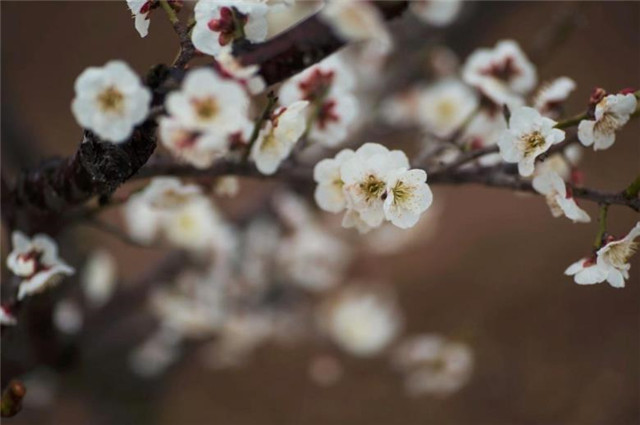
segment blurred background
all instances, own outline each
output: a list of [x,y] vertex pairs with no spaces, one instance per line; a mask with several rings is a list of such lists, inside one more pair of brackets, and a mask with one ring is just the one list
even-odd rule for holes
[[[119,335],[110,335],[100,347],[89,352],[76,349],[44,372],[53,389],[8,422],[20,424],[144,424],[588,424],[640,424],[640,256],[632,260],[631,278],[623,290],[604,285],[577,286],[562,271],[590,249],[598,224],[573,225],[567,219],[553,219],[541,198],[517,196],[507,191],[467,186],[433,186],[435,200],[444,206],[431,239],[384,258],[361,252],[348,273],[354,278],[387,281],[397,290],[408,334],[435,332],[466,342],[474,351],[475,367],[468,385],[448,398],[408,397],[385,357],[363,360],[340,356],[345,373],[337,383],[325,389],[309,379],[309,361],[329,348],[312,344],[261,347],[241,368],[217,371],[205,369],[192,350],[163,376],[146,381],[130,373]],[[159,12],[153,15],[149,36],[142,40],[135,31],[125,2],[2,2],[2,166],[9,175],[51,156],[67,156],[74,152],[82,134],[70,111],[74,79],[89,65],[101,65],[113,58],[123,59],[142,75],[152,64],[172,61],[177,45],[176,37]],[[426,29],[409,15],[392,23],[392,32],[414,42],[400,45],[388,65],[409,69],[407,80],[418,78],[421,69],[420,40],[439,39],[463,59],[477,47],[488,47],[505,38],[516,39],[537,65],[540,81],[566,75],[576,80],[577,88],[567,103],[568,116],[583,110],[593,87],[600,86],[612,91],[640,84],[640,2],[527,2],[468,2],[458,23],[443,30]],[[623,189],[640,171],[640,121],[635,120],[620,133],[614,147],[603,152],[585,151],[582,167],[589,187],[611,191]],[[94,231],[75,229],[73,234],[62,235],[64,243],[108,247],[117,257],[122,278],[136,277],[161,255],[131,246]],[[257,203],[256,198],[268,195],[275,182],[242,181],[241,197],[249,200],[221,202],[230,218]],[[609,230],[622,237],[639,218],[630,210],[615,206],[609,212]],[[572,24],[551,47],[544,42],[545,31],[570,17]],[[597,216],[597,206],[581,202],[593,219]],[[3,236],[3,259],[7,252],[7,235]],[[21,352],[16,357],[29,362],[30,356]]]

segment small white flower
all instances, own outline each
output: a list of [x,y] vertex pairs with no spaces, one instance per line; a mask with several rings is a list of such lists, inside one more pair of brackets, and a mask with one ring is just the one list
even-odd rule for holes
[[612,286],[617,287],[624,287],[625,283],[625,279],[629,277],[628,272],[630,268],[629,259],[636,251],[639,244],[634,240],[640,236],[640,222],[638,222],[624,238],[617,240],[610,241],[597,251],[597,258],[596,262],[597,266],[607,273],[607,279]]
[[348,41],[352,41],[375,40],[387,48],[391,46],[392,42],[381,15],[377,8],[371,3],[358,0],[329,0],[321,10],[319,16],[323,19],[327,21],[340,37]]
[[99,307],[105,304],[111,297],[117,285],[117,264],[115,259],[109,251],[100,249],[91,253],[84,267],[81,279],[85,295],[90,304],[95,307]]
[[521,176],[529,176],[533,173],[535,166],[535,160],[537,156],[547,151],[551,146],[560,142],[564,139],[565,135],[564,131],[554,128],[556,122],[546,117],[542,117],[538,111],[529,107],[520,107],[513,110],[509,122],[509,129],[503,131],[498,141],[501,156],[508,163],[518,163],[518,169]]
[[50,286],[57,284],[65,275],[69,276],[74,274],[75,270],[58,257],[58,248],[56,242],[47,235],[39,234],[30,239],[17,230],[12,233],[12,241],[13,249],[7,258],[7,266],[14,274],[23,278],[19,286],[17,299],[20,300],[27,296],[42,292]]
[[458,0],[414,0],[410,2],[410,10],[420,19],[426,23],[438,27],[443,27],[452,23],[457,17],[462,7],[462,1]]
[[81,308],[75,301],[69,300],[61,300],[56,305],[53,312],[53,322],[58,330],[64,333],[72,335],[77,334],[82,328],[84,319]]
[[535,87],[537,80],[536,70],[515,41],[509,40],[504,40],[497,43],[494,49],[484,48],[478,49],[468,57],[462,72],[463,80],[468,84],[477,88],[490,99],[498,105],[506,104],[512,108],[524,104],[521,96],[527,94]]
[[266,122],[253,146],[251,150],[251,156],[256,166],[261,173],[269,175],[275,173],[281,162],[289,156],[293,148],[304,132],[306,127],[306,117],[305,110],[308,104],[308,101],[298,101],[286,107],[282,107],[275,111],[271,119]]
[[190,130],[203,132],[210,131],[227,134],[242,130],[248,120],[249,98],[247,94],[239,83],[233,80],[220,78],[212,69],[201,68],[190,72],[185,79],[180,91],[174,91],[168,95],[165,104],[170,115],[175,118],[185,127]]
[[321,209],[334,213],[340,212],[346,208],[346,199],[343,189],[344,183],[341,178],[340,169],[341,165],[355,154],[351,149],[343,149],[333,158],[324,159],[318,162],[314,168],[314,180],[317,184],[314,194],[315,201]]
[[192,42],[199,51],[211,55],[217,55],[223,46],[227,46],[236,39],[243,36],[248,40],[254,42],[263,41],[267,35],[267,27],[266,14],[269,8],[264,2],[245,0],[199,0],[194,9],[196,24],[193,29],[192,36]]
[[412,227],[417,223],[421,215],[431,205],[433,198],[432,192],[426,182],[427,176],[425,171],[417,169],[410,170],[401,168],[391,173],[387,178],[386,183],[387,187],[386,198],[384,201],[384,209],[385,217],[395,225],[404,229]]
[[133,15],[135,28],[141,37],[143,38],[147,36],[150,23],[149,16],[153,2],[153,0],[127,0],[127,4]]
[[338,294],[337,298],[325,306],[321,320],[323,328],[338,346],[352,355],[363,357],[375,356],[386,348],[398,334],[402,322],[397,304],[391,294],[368,287],[347,287]]
[[149,184],[139,195],[153,208],[158,209],[174,209],[179,208],[192,201],[202,196],[202,191],[199,186],[191,184],[183,184],[178,178],[172,177],[155,177]]
[[355,209],[359,214],[361,219],[370,226],[375,227],[379,226],[385,218],[385,213],[383,207],[387,193],[387,179],[391,173],[399,169],[409,169],[408,159],[404,153],[398,150],[390,151],[382,145],[373,143],[366,143],[359,148],[352,157],[344,162],[340,167],[340,171],[349,208]]
[[559,217],[564,215],[574,222],[581,222],[586,223],[591,221],[589,215],[578,206],[567,187],[563,179],[556,172],[550,171],[543,174],[539,174],[534,177],[532,183],[534,189],[539,193],[545,196],[548,204],[554,217]]
[[264,80],[258,73],[259,69],[258,65],[244,66],[233,56],[231,47],[224,47],[216,57],[216,61],[220,68],[223,74],[225,74],[239,82],[245,86],[250,94],[255,95],[263,92],[266,87],[266,84]]
[[473,354],[468,346],[462,343],[449,341],[438,335],[424,334],[409,339],[401,343],[394,353],[393,362],[398,369],[405,374],[405,388],[410,395],[417,396],[423,394],[429,394],[439,396],[447,396],[459,390],[468,382],[473,368]]
[[208,199],[202,198],[191,201],[166,215],[163,220],[163,228],[166,239],[172,244],[185,249],[196,250],[211,249],[223,231],[223,224],[218,212]]
[[[491,146],[496,145],[502,132],[507,129],[507,123],[503,114],[497,111],[489,111],[484,110],[474,115],[464,128],[462,134],[461,139],[465,145],[472,149],[479,149]],[[498,153],[494,153],[481,156],[477,161],[481,166],[491,166],[502,162],[502,156]]]
[[476,93],[470,88],[458,80],[454,79],[444,79],[420,92],[418,107],[419,108],[418,117],[419,122],[423,125],[425,130],[441,138],[446,138],[451,136],[470,116],[476,109],[479,102]]
[[558,108],[568,97],[571,92],[575,89],[576,84],[570,77],[561,77],[541,86],[533,97],[533,106],[543,115],[552,118],[556,118],[559,114]]
[[[565,271],[565,275],[572,276],[577,284],[586,285],[600,283],[607,280],[607,272],[597,265],[595,258],[586,257],[579,260],[569,266]],[[614,287],[623,287],[616,284],[610,281],[608,282]]]
[[5,326],[13,326],[17,324],[17,320],[10,312],[7,307],[1,306],[0,307],[0,325]]
[[618,94],[605,96],[596,106],[595,111],[595,120],[582,120],[579,125],[578,130],[578,138],[584,146],[594,146],[594,150],[602,150],[607,149],[612,146],[615,141],[615,133],[623,127],[627,122],[637,106],[637,98],[632,94]]
[[103,68],[93,67],[88,68],[79,75],[75,82],[75,96],[71,106],[74,116],[80,125],[96,133],[99,137],[112,142],[124,142],[132,134],[134,127],[144,121],[148,113],[151,100],[151,91],[142,85],[140,79],[127,64],[121,61],[110,61]]

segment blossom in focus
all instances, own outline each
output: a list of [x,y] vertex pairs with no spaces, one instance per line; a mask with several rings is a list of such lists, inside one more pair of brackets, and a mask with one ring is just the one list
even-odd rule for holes
[[574,222],[581,222],[586,223],[591,221],[589,215],[578,206],[569,189],[563,180],[556,172],[550,171],[544,174],[539,174],[534,177],[532,181],[533,188],[539,193],[545,196],[553,217],[559,217],[564,215]]
[[544,116],[556,119],[560,114],[559,110],[563,102],[567,99],[571,92],[575,89],[576,85],[575,81],[568,77],[560,77],[548,83],[543,84],[534,95],[533,100],[533,107],[539,111]]
[[[607,280],[607,273],[600,267],[596,263],[595,257],[585,257],[571,264],[565,271],[565,275],[573,276],[576,284],[586,285],[600,283]],[[622,287],[625,285],[619,286],[617,282],[608,281],[614,287]]]
[[478,49],[469,56],[463,67],[462,76],[465,82],[479,90],[492,101],[498,105],[507,105],[511,108],[520,106],[524,103],[522,96],[527,94],[535,87],[537,80],[537,74],[534,66],[522,51],[517,43],[511,40],[504,40],[497,43],[493,49],[487,48]]
[[320,319],[322,328],[340,348],[355,356],[364,357],[369,357],[377,355],[389,345],[397,335],[400,330],[402,321],[398,307],[392,295],[379,288],[355,286],[345,288],[332,300],[322,307]]
[[346,198],[343,189],[344,183],[342,180],[340,171],[341,165],[355,154],[351,149],[343,149],[333,158],[327,158],[318,162],[314,168],[313,176],[314,180],[317,184],[314,194],[314,198],[319,207],[326,211],[334,213],[340,212],[346,208]]
[[476,109],[479,102],[476,93],[470,88],[458,80],[454,79],[446,79],[438,82],[422,91],[419,96],[418,107],[418,120],[423,126],[425,130],[441,138],[446,138],[451,136],[454,132],[460,128]]
[[459,390],[469,381],[473,367],[473,354],[466,344],[451,341],[438,335],[422,334],[408,339],[402,342],[393,353],[393,363],[405,376],[405,388],[410,395],[417,396],[424,394],[439,396],[447,396]]
[[71,108],[75,118],[81,126],[94,132],[100,137],[105,140],[118,143],[123,142],[130,137],[135,126],[143,122],[148,113],[151,100],[151,92],[147,87],[143,86],[139,78],[127,64],[121,61],[110,61],[103,67],[90,67],[83,71],[75,81],[75,97],[72,102]]
[[149,15],[151,11],[153,0],[127,0],[127,4],[134,18],[134,24],[135,28],[141,37],[143,38],[147,36],[150,23]]
[[396,226],[404,229],[413,227],[418,221],[423,212],[427,210],[431,205],[433,198],[432,192],[426,182],[427,178],[427,174],[424,170],[416,169],[410,170],[406,168],[401,168],[390,173],[386,180],[387,190],[383,205],[385,218],[390,221]]
[[330,25],[339,36],[345,40],[352,41],[375,40],[387,49],[391,46],[392,43],[390,34],[387,30],[380,12],[374,4],[369,2],[356,0],[329,0],[321,10],[319,16],[330,24]]
[[628,272],[630,268],[629,259],[638,250],[638,243],[634,240],[640,236],[640,222],[638,222],[625,237],[621,239],[609,241],[597,251],[597,258],[596,262],[597,266],[607,273],[607,279],[614,287],[624,287],[625,281],[628,277]]
[[12,235],[12,243],[13,249],[7,258],[7,267],[16,275],[23,278],[19,285],[17,298],[20,300],[27,296],[42,292],[50,286],[57,284],[63,277],[73,275],[75,270],[58,257],[58,248],[56,242],[47,235],[39,234],[30,239],[19,231],[14,231]]
[[636,110],[637,104],[637,100],[634,94],[618,94],[606,96],[598,102],[595,108],[595,120],[582,120],[579,125],[578,130],[578,137],[581,143],[585,146],[594,146],[594,150],[602,150],[610,148],[615,141],[615,133],[623,127],[629,119],[631,114]]
[[411,10],[419,19],[428,24],[437,27],[443,27],[452,23],[457,17],[462,7],[462,0],[412,0],[409,5]]
[[270,119],[266,121],[251,149],[251,156],[256,166],[261,173],[269,175],[275,173],[281,162],[289,156],[293,148],[304,132],[306,127],[306,116],[305,111],[308,105],[308,101],[297,101],[286,107],[282,107],[275,111]]
[[199,0],[194,9],[194,14],[196,22],[191,35],[193,44],[200,52],[216,56],[224,46],[228,46],[236,39],[245,38],[252,42],[263,41],[267,35],[267,26],[266,15],[268,11],[268,7],[265,2],[245,0]]
[[116,287],[117,281],[117,267],[116,260],[110,252],[102,249],[100,249],[91,253],[88,258],[84,267],[81,280],[85,296],[91,305],[95,307],[99,307],[105,304],[111,297]]
[[503,160],[510,163],[517,163],[520,175],[529,176],[534,172],[536,157],[547,151],[551,146],[560,142],[564,139],[565,135],[564,131],[554,128],[556,122],[548,118],[541,116],[539,112],[529,107],[520,107],[513,110],[509,122],[509,128],[503,131],[499,138],[498,143]]
[[353,94],[355,83],[353,72],[338,56],[333,55],[295,76],[283,84],[279,92],[279,98],[281,103],[286,106],[300,100],[305,100],[309,102],[309,106],[306,111],[310,120],[308,124],[310,127],[308,135],[309,140],[316,142],[328,147],[337,146],[345,140],[354,127],[359,111],[359,102]]

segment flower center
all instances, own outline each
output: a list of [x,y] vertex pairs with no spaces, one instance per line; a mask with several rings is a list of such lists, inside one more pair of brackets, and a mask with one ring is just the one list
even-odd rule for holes
[[512,57],[506,57],[502,62],[493,63],[487,68],[480,72],[483,74],[492,76],[499,80],[506,82],[509,82],[512,78],[520,73],[520,71],[515,65],[514,61]]
[[365,181],[359,184],[360,189],[363,191],[366,199],[368,201],[379,198],[383,194],[385,190],[385,183],[377,178],[373,175],[369,175]]
[[595,123],[594,128],[595,132],[602,133],[611,133],[615,131],[620,127],[617,119],[616,115],[608,112],[605,112],[602,116],[600,120]]
[[542,134],[538,130],[533,132],[522,137],[524,156],[526,157],[534,154],[537,150],[545,145],[545,139]]
[[323,99],[327,94],[333,82],[334,75],[334,71],[323,71],[320,69],[316,69],[306,80],[301,82],[298,84],[299,88],[303,94],[303,99],[312,102]]
[[197,117],[202,121],[209,121],[217,115],[219,111],[218,103],[213,98],[209,97],[207,98],[193,101],[194,106]]
[[410,197],[411,193],[410,188],[401,181],[398,181],[392,189],[393,197],[393,203],[396,205],[405,201]]
[[638,247],[638,243],[634,242],[629,242],[627,243],[619,243],[611,246],[609,250],[605,254],[608,261],[613,265],[618,268],[623,268],[627,264],[629,259],[636,251]]
[[97,98],[99,105],[103,112],[117,112],[121,111],[124,103],[124,95],[117,89],[113,86],[109,86],[99,94]]
[[437,108],[437,113],[441,119],[447,121],[451,119],[454,115],[456,110],[455,103],[448,99],[447,100],[443,100],[438,103]]

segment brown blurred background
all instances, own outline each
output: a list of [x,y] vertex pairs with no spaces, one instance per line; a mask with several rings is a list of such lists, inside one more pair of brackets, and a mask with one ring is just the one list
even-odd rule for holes
[[[316,387],[308,378],[307,364],[319,347],[264,348],[242,369],[217,372],[204,371],[195,357],[188,357],[161,379],[143,383],[131,377],[124,362],[126,356],[116,344],[88,357],[62,376],[54,404],[48,409],[26,410],[7,424],[122,424],[127,423],[202,424],[640,424],[640,263],[635,256],[627,288],[620,290],[604,285],[578,286],[561,272],[590,248],[597,224],[574,225],[565,219],[553,219],[542,199],[477,187],[436,187],[435,198],[446,205],[434,241],[385,259],[359,258],[352,275],[387,280],[397,288],[406,319],[407,333],[436,332],[469,342],[476,354],[476,368],[469,384],[449,399],[411,398],[404,395],[399,376],[391,372],[386,359],[356,360],[345,357],[345,377],[333,387]],[[160,12],[152,19],[149,37],[139,39],[124,2],[2,2],[2,165],[9,173],[53,155],[70,155],[82,135],[70,112],[74,80],[85,67],[120,57],[142,74],[152,64],[171,61],[178,44]],[[579,17],[579,23],[568,38],[536,63],[541,81],[566,74],[579,85],[567,105],[569,115],[582,110],[593,86],[615,91],[628,86],[640,87],[640,2],[525,2],[491,3],[471,3],[465,21],[441,36],[463,58],[476,47],[493,46],[498,39],[514,38],[528,51],[535,49],[536,37],[558,16],[569,14]],[[620,190],[640,172],[640,123],[637,119],[620,134],[613,148],[602,153],[586,152],[583,164],[589,186],[605,190]],[[623,236],[639,218],[629,210],[619,207],[610,209],[609,230]],[[89,240],[86,244],[107,244],[122,257],[149,256],[108,238]],[[596,206],[582,202],[593,219],[598,215]],[[132,273],[140,267],[122,262],[123,269]],[[414,23],[394,22],[399,31]]]

